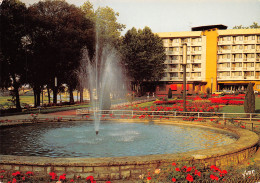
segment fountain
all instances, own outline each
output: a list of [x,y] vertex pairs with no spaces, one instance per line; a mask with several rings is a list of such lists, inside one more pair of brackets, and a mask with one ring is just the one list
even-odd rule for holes
[[82,53],[81,68],[79,73],[79,77],[82,86],[89,88],[90,94],[91,109],[93,110],[95,130],[97,136],[99,132],[100,120],[101,113],[106,110],[110,110],[111,104],[111,97],[115,101],[121,99],[125,96],[126,90],[126,86],[124,78],[127,78],[123,74],[119,61],[120,61],[118,56],[117,51],[110,46],[105,46],[107,47],[100,49],[97,45],[96,49],[96,53],[94,59],[90,59],[86,48],[83,49]]

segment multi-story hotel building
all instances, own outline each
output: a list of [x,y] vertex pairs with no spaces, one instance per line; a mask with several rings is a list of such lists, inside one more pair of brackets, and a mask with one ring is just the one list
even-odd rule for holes
[[250,82],[254,84],[254,90],[259,91],[260,93],[260,29],[233,29],[227,30],[227,26],[221,25],[208,25],[210,26],[193,27],[192,31],[182,32],[173,32],[157,33],[163,40],[165,51],[167,56],[164,64],[166,65],[165,74],[156,88],[157,95],[166,95],[170,87],[173,91],[173,93],[180,93],[183,89],[183,43],[187,43],[187,62],[186,66],[187,84],[186,90],[190,93],[199,93],[200,91],[205,92],[207,88],[211,88],[213,92],[217,90],[245,90],[247,86]]

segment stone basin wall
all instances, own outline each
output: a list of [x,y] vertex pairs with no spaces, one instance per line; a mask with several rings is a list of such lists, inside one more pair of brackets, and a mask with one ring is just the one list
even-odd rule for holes
[[[168,165],[173,162],[182,161],[186,161],[198,163],[202,163],[206,166],[215,165],[221,168],[231,164],[235,165],[252,156],[257,151],[259,138],[255,133],[244,129],[234,127],[219,125],[209,125],[205,123],[183,122],[166,122],[154,121],[154,123],[162,123],[182,125],[191,125],[199,127],[211,128],[221,130],[227,133],[231,133],[239,138],[237,141],[231,144],[208,149],[174,154],[151,155],[143,156],[115,157],[107,158],[58,158],[36,157],[5,155],[0,155],[0,170],[2,169],[8,171],[19,171],[23,172],[32,171],[37,175],[42,176],[48,176],[49,172],[54,172],[59,175],[65,173],[67,174],[66,178],[74,178],[78,176],[85,178],[91,175],[97,180],[114,180],[135,179],[139,179],[139,175],[144,174],[157,168],[163,165]],[[135,122],[132,120],[125,120],[128,122]]]

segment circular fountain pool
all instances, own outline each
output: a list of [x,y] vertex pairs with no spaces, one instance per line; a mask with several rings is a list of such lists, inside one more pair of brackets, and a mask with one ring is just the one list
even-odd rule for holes
[[0,128],[0,154],[5,155],[39,156],[52,157],[109,157],[132,156],[136,156],[158,154],[169,154],[211,148],[232,143],[237,140],[234,136],[211,129],[186,126],[159,124],[161,125],[146,123],[128,123],[103,121],[100,125],[99,135],[96,136],[93,122],[44,123],[34,125]]

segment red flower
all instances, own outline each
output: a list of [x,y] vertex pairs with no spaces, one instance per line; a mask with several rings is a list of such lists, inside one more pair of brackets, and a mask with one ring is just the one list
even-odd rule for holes
[[178,168],[175,169],[176,171],[180,171],[180,169]]
[[0,179],[3,179],[5,177],[2,175],[1,174]]
[[225,174],[227,174],[227,172],[228,171],[224,170],[220,173]]
[[63,174],[59,176],[59,180],[65,180],[66,178],[66,174]]
[[212,180],[217,180],[220,179],[216,176],[211,174],[210,177]]
[[192,169],[192,167],[188,167],[186,171],[186,172],[190,172]]
[[201,176],[201,172],[200,172],[197,170],[196,169],[194,174],[200,176]]
[[176,166],[176,163],[174,162],[173,161],[172,166]]
[[57,174],[53,172],[50,172],[49,175],[50,175],[52,180],[55,180],[57,178]]
[[94,177],[93,176],[89,176],[85,179],[88,180],[92,181],[90,182],[94,181]]
[[191,182],[194,180],[192,176],[189,174],[188,174],[186,178],[186,180],[190,181]]
[[12,173],[12,176],[17,176],[21,175],[20,171],[16,171],[18,172]]
[[13,177],[12,183],[17,183],[17,180],[14,178]]
[[71,178],[70,182],[74,182],[73,178],[72,180]]
[[31,176],[35,173],[32,173],[34,172],[28,171],[27,170],[26,175]]
[[147,177],[147,180],[151,180],[151,177]]
[[172,178],[172,182],[176,182],[176,179],[174,178]]
[[106,181],[106,183],[111,183],[111,181]]

